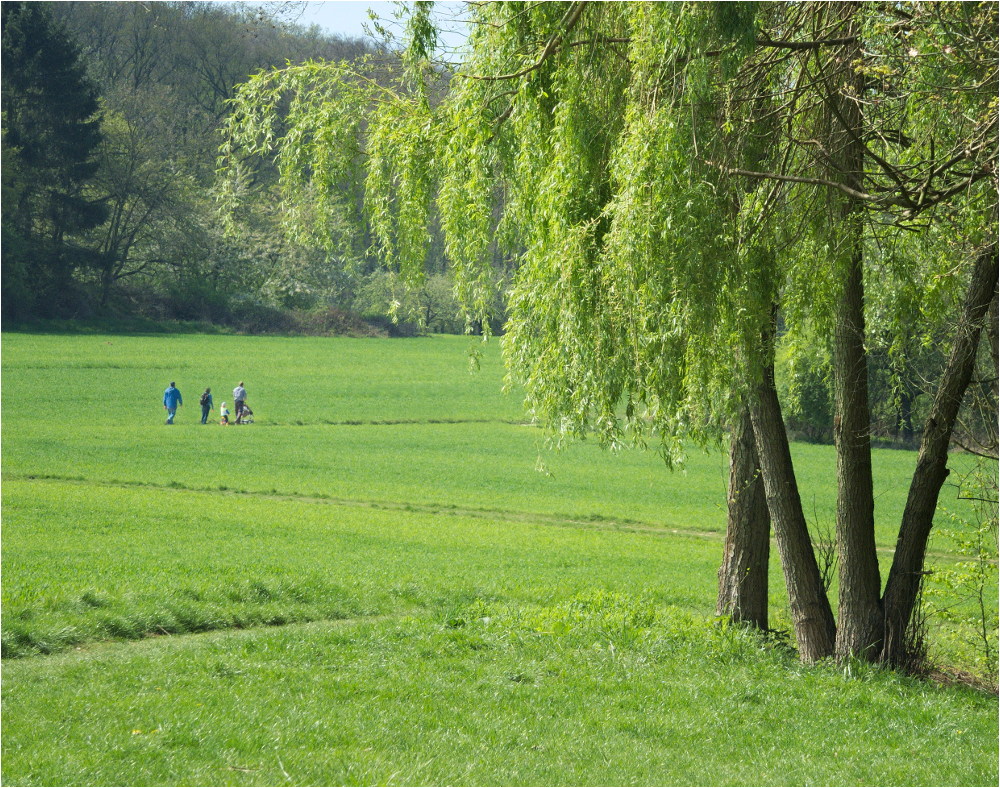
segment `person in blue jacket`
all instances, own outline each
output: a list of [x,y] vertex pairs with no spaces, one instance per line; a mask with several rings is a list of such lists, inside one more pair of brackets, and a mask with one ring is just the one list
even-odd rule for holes
[[175,387],[175,383],[171,382],[169,386],[164,392],[163,401],[164,407],[167,412],[166,424],[174,424],[173,420],[178,406],[183,405],[180,391]]

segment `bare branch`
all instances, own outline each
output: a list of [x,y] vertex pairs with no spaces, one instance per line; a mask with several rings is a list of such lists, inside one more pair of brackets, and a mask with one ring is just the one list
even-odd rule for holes
[[848,36],[846,37],[835,38],[813,41],[776,41],[767,37],[759,39],[755,43],[759,46],[784,49],[795,51],[803,51],[816,50],[828,46],[835,46],[858,43],[858,36]]
[[838,182],[820,178],[804,177],[726,167],[718,163],[706,160],[705,163],[719,169],[727,174],[755,178],[824,186],[835,188],[854,198],[877,205],[906,207],[910,204],[899,196],[877,195],[857,190]]

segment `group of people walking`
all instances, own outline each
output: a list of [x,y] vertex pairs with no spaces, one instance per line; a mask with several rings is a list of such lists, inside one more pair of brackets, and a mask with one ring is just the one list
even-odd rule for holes
[[[253,413],[247,404],[247,393],[242,380],[233,390],[233,410],[235,414],[235,424],[253,423]],[[178,407],[183,405],[182,395],[173,380],[163,394],[163,405],[167,413],[166,424],[173,424],[176,413]],[[214,408],[213,396],[210,388],[206,388],[200,398],[201,414],[201,424],[207,424],[209,414]],[[220,405],[220,424],[226,425],[230,424],[230,412],[225,401]]]

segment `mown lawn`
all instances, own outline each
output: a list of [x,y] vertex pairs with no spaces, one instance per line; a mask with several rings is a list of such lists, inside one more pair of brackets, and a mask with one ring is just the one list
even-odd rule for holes
[[[653,453],[607,454],[588,442],[555,454],[525,418],[517,395],[502,396],[498,347],[451,336],[395,341],[178,336],[75,336],[8,334],[3,336],[3,779],[6,784],[848,784],[996,784],[996,698],[861,668],[799,665],[782,637],[770,645],[713,621],[715,580],[725,522],[725,455],[693,449],[684,472],[669,473]],[[880,450],[875,457],[879,544],[887,561],[914,453]],[[834,521],[833,456],[830,447],[794,447],[807,512],[820,526]],[[243,428],[199,425],[197,395],[210,384],[219,404],[245,379],[258,423]],[[173,428],[162,425],[161,392],[175,379],[187,402]],[[772,560],[772,623],[788,628],[780,570]],[[468,350],[482,351],[480,372],[469,373]]]

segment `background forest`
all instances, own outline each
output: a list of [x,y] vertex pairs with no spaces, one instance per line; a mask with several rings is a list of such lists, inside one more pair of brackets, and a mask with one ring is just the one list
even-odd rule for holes
[[[145,318],[154,320],[200,321],[245,332],[366,333],[415,331],[417,322],[427,330],[458,332],[462,327],[440,250],[423,287],[403,291],[369,256],[370,236],[359,210],[362,179],[339,183],[344,230],[323,244],[288,243],[271,167],[256,169],[253,197],[225,234],[216,207],[215,185],[220,126],[235,88],[254,72],[315,59],[357,61],[363,57],[381,64],[387,81],[397,56],[375,42],[338,37],[293,20],[300,4],[271,5],[264,11],[245,4],[182,2],[62,2],[3,4],[3,310],[5,326],[41,319]],[[410,319],[395,323],[386,316],[396,300]]]

